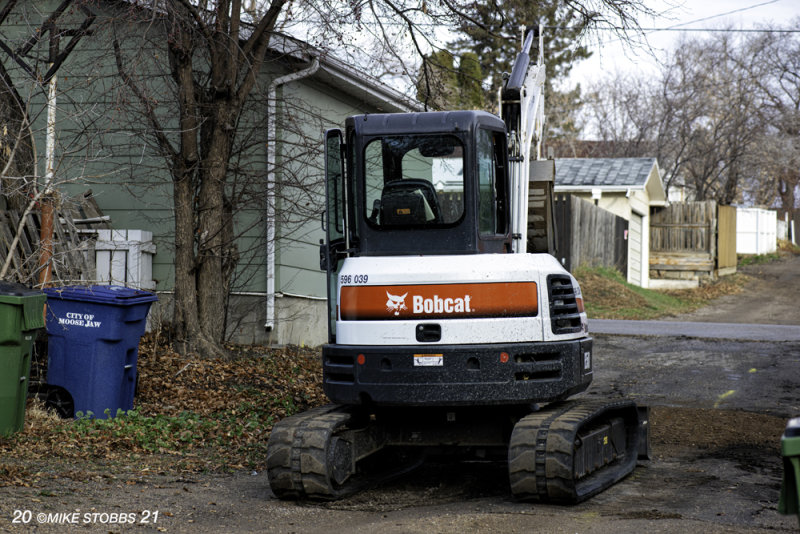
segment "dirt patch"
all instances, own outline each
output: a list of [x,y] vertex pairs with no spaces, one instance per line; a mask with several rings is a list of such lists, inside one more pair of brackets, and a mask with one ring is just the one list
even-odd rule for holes
[[380,531],[394,533],[529,532],[535,523],[537,532],[604,532],[637,533],[643,530],[659,532],[792,532],[797,518],[777,516],[776,507],[781,465],[773,434],[783,428],[780,418],[724,410],[656,407],[652,412],[654,460],[641,463],[633,475],[589,501],[570,507],[515,502],[509,492],[506,466],[498,462],[460,463],[439,458],[401,479],[334,503],[281,502],[272,498],[264,472],[239,469],[231,474],[179,474],[168,471],[126,470],[85,462],[81,476],[71,477],[59,472],[42,470],[17,473],[28,483],[0,488],[0,532],[29,532],[31,526],[12,523],[14,511],[31,511],[35,515],[77,513],[80,522],[91,513],[106,521],[114,513],[135,517],[136,524],[124,525],[104,523],[58,524],[47,522],[35,525],[37,532],[125,532],[133,530],[185,533],[239,532],[325,533],[342,531],[360,533]]
[[715,322],[724,323],[794,325],[800,325],[800,314],[796,311],[800,300],[800,256],[792,254],[784,253],[779,261],[745,266],[739,270],[748,277],[741,291],[720,296],[712,301],[709,305],[680,317],[681,321]]
[[651,409],[652,431],[651,435],[654,445],[667,447],[675,445],[683,447],[701,448],[726,447],[733,445],[742,445],[754,448],[766,448],[775,454],[780,452],[780,443],[775,438],[781,436],[786,424],[786,418],[746,412],[715,409],[677,408],[656,406]]

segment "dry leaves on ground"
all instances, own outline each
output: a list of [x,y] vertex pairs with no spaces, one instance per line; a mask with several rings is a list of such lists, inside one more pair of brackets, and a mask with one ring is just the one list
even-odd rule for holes
[[19,485],[32,483],[40,470],[52,470],[61,476],[113,473],[115,468],[160,471],[210,471],[243,468],[261,469],[265,463],[267,441],[272,425],[283,417],[327,402],[321,388],[321,367],[319,351],[296,348],[276,349],[248,346],[228,346],[234,356],[228,360],[204,360],[182,357],[156,336],[146,335],[140,345],[138,386],[133,412],[111,419],[62,420],[46,410],[35,400],[29,400],[24,430],[8,438],[0,438],[0,485]]

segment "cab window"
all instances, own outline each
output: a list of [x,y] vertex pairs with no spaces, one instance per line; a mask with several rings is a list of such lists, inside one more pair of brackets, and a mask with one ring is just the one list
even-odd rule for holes
[[393,136],[373,139],[365,146],[365,212],[371,225],[381,228],[448,226],[458,222],[464,216],[464,150],[461,141],[455,136],[445,135],[429,136]]
[[507,215],[506,210],[507,202],[506,171],[504,167],[505,133],[480,129],[478,133],[478,145],[477,149],[479,188],[479,232],[484,235],[490,234],[499,235],[505,234],[507,230]]

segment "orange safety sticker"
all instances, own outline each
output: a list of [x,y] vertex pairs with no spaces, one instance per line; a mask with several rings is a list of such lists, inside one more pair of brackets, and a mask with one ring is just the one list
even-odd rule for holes
[[536,316],[538,312],[537,286],[535,282],[501,282],[493,283],[406,285],[341,286],[339,308],[342,320],[381,320],[500,317]]

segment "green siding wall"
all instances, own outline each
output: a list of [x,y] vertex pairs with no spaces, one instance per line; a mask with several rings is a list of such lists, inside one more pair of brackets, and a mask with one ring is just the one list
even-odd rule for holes
[[[343,128],[345,118],[352,115],[377,111],[357,100],[327,86],[315,82],[312,78],[293,83],[283,88],[280,100],[279,161],[286,171],[279,181],[287,175],[303,177],[302,187],[304,195],[300,196],[297,190],[290,192],[278,200],[279,217],[276,268],[276,289],[289,294],[324,298],[327,292],[325,275],[319,268],[319,241],[325,237],[320,222],[324,204],[323,134],[325,130],[332,128]],[[298,209],[298,198],[302,199],[302,209]],[[286,216],[291,211],[292,217]]]

